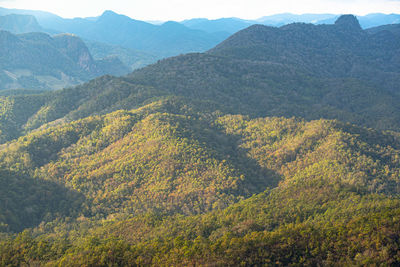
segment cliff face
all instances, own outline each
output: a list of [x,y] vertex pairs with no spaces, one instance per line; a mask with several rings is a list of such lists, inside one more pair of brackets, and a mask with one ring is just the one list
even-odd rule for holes
[[22,33],[33,32],[38,32],[43,31],[42,27],[40,26],[35,17],[30,15],[26,15],[10,14],[11,15],[0,16],[0,29],[3,30],[9,31],[16,34]]
[[64,34],[60,35],[54,36],[54,40],[56,47],[71,59],[81,68],[86,71],[91,72],[97,72],[95,62],[90,53],[88,49],[82,40],[78,37],[74,35],[68,34]]
[[30,33],[15,35],[6,31],[0,31],[0,55],[1,59],[0,66],[0,89],[28,88],[43,89],[56,89],[74,85],[104,74],[121,75],[128,73],[129,69],[118,60],[104,60],[98,61],[94,60],[85,44],[79,37],[68,34],[57,35],[52,37],[44,33]]
[[354,15],[343,15],[337,19],[335,23],[336,26],[341,27],[348,30],[357,31],[361,31],[362,29],[358,20]]

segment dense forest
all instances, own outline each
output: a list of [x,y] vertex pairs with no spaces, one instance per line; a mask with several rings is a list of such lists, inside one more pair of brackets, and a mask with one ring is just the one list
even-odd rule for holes
[[252,26],[234,35],[208,53],[184,55],[163,60],[123,77],[104,76],[78,86],[50,92],[34,92],[23,90],[3,91],[0,97],[0,266],[305,266],[396,266],[400,264],[400,144],[398,80],[398,37],[384,30],[372,33],[362,30],[354,16],[343,16],[333,25],[294,24],[278,28]]
[[[2,106],[0,121],[4,121],[0,138],[7,141],[49,122],[61,119],[69,121],[92,115],[103,114],[120,109],[135,109],[160,98],[179,97],[191,102],[202,102],[203,113],[217,111],[229,114],[241,114],[256,117],[270,116],[301,117],[309,120],[322,118],[336,119],[382,130],[399,130],[400,112],[398,87],[400,63],[398,56],[400,45],[400,37],[385,30],[372,33],[361,29],[357,20],[352,16],[343,16],[333,25],[292,24],[278,28],[256,25],[237,33],[207,53],[189,54],[162,60],[157,63],[138,70],[124,77],[104,76],[77,87],[32,96],[1,96],[0,101],[8,103]],[[22,116],[18,114],[20,105],[29,106]]]
[[253,119],[239,115],[225,115],[206,118],[172,114],[163,112],[162,102],[131,111],[119,111],[102,116],[96,116],[36,131],[3,146],[0,156],[3,171],[2,228],[8,232],[19,232],[28,227],[33,228],[14,236],[5,236],[2,242],[2,265],[14,265],[50,262],[67,266],[86,264],[210,264],[215,261],[220,265],[269,264],[285,265],[289,263],[310,264],[351,264],[395,262],[398,256],[399,221],[400,203],[396,197],[400,190],[400,140],[398,134],[381,132],[328,120],[309,121],[274,117]]

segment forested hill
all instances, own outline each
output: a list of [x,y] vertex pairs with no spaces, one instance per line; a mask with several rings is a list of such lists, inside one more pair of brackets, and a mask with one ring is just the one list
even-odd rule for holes
[[350,15],[343,15],[333,25],[291,24],[278,28],[256,25],[243,30],[232,36],[209,52],[213,54],[241,59],[273,62],[295,66],[314,75],[325,77],[349,77],[373,81],[377,86],[388,85],[386,89],[396,89],[391,87],[398,81],[398,72],[400,65],[398,54],[400,47],[400,35],[387,32],[380,32],[376,34],[367,34],[372,31],[363,31],[355,16]]
[[[291,266],[372,266],[400,264],[400,110],[397,36],[388,32],[365,33],[353,16],[343,16],[332,26],[294,24],[278,28],[252,26],[238,33],[208,53],[188,54],[163,60],[123,77],[103,76],[81,85],[61,90],[34,94],[18,90],[6,90],[0,98],[0,266]],[[50,37],[44,34],[14,35],[3,31],[6,40],[21,46],[25,38],[38,43],[48,40],[64,56],[81,63],[81,68],[91,70],[90,57],[81,57],[81,50],[69,50],[71,36]],[[366,75],[373,70],[375,77]]]
[[69,86],[78,84],[101,75],[108,74],[120,75],[128,73],[129,69],[125,66],[116,58],[109,58],[97,61],[93,59],[88,49],[82,40],[78,36],[64,34],[58,35],[52,37],[43,33],[28,33],[15,35],[7,31],[0,31],[0,90],[21,88],[28,89],[59,89]]
[[[123,108],[128,109],[136,108],[155,99],[174,96],[186,98],[186,101],[199,101],[208,112],[219,111],[225,113],[243,114],[253,116],[294,116],[309,119],[337,119],[383,130],[400,130],[399,62],[398,51],[400,44],[396,35],[383,33],[369,34],[360,29],[358,22],[351,16],[346,16],[339,19],[335,25],[318,26],[306,24],[295,24],[277,28],[261,26],[252,26],[238,33],[207,53],[199,54],[188,54],[163,60],[120,78],[106,76],[76,87],[54,92],[31,96],[14,96],[2,97],[4,110],[1,119],[7,127],[2,126],[2,140],[10,140],[25,131],[34,129],[45,123],[63,118],[69,120],[80,118],[94,114],[102,114]],[[22,114],[18,109],[26,103],[35,103]]]
[[400,202],[397,197],[400,186],[399,173],[400,143],[398,134],[387,134],[335,121],[322,120],[307,122],[298,119],[272,118],[251,119],[240,115],[211,116],[198,118],[188,115],[178,115],[167,112],[171,103],[155,102],[137,110],[119,111],[102,116],[96,116],[36,131],[0,147],[0,199],[0,229],[4,232],[18,232],[28,227],[34,227],[15,236],[0,238],[0,261],[2,265],[48,264],[73,266],[90,265],[217,265],[275,264],[284,266],[289,264],[324,265],[399,262],[398,250]]
[[[400,34],[400,24],[391,24],[387,25],[384,25],[376,27],[371,28],[366,31],[372,34],[374,34],[383,31],[387,31],[392,33],[395,35],[399,36]],[[388,34],[387,32],[386,34]]]

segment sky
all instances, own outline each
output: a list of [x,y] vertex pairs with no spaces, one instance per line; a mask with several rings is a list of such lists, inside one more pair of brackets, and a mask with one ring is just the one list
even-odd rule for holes
[[263,16],[281,13],[292,13],[296,14],[313,13],[353,14],[358,15],[364,15],[370,13],[400,13],[400,0],[0,0],[0,7],[49,11],[65,18],[99,16],[106,10],[112,10],[118,13],[123,14],[135,19],[146,20],[158,20],[162,21],[171,20],[177,21],[192,18],[206,18],[213,19],[225,17],[238,17],[244,19],[256,19]]

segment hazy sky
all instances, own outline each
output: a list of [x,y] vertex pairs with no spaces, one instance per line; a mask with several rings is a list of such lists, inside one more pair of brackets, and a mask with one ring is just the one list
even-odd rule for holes
[[216,18],[225,17],[238,17],[246,19],[253,19],[268,15],[287,12],[299,14],[306,13],[326,13],[345,14],[349,13],[360,15],[379,12],[386,13],[400,13],[400,0],[0,0],[0,6],[8,8],[31,9],[48,11],[64,17],[79,17],[98,16],[105,10],[112,10],[118,13],[126,15],[136,19],[147,20],[179,20],[198,17]]

